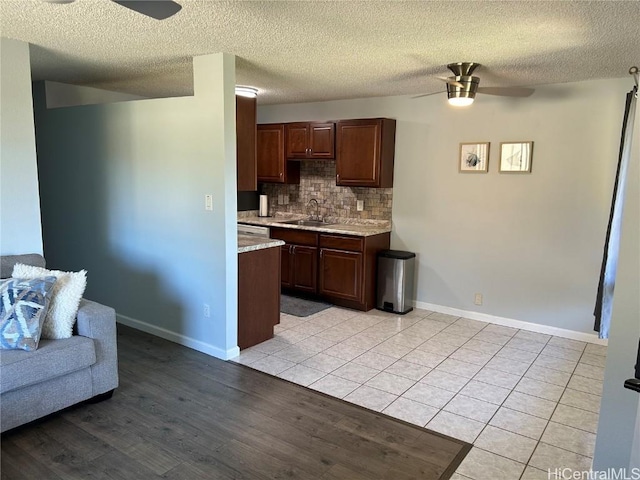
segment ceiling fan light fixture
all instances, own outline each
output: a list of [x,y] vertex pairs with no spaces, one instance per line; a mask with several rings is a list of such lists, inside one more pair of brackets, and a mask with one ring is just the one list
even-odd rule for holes
[[235,94],[241,96],[251,98],[256,98],[258,94],[258,89],[254,87],[248,86],[236,86],[235,89]]
[[458,106],[468,106],[473,103],[476,95],[479,83],[479,78],[477,77],[466,75],[461,75],[448,78],[451,81],[447,83],[447,92],[449,105]]
[[449,104],[453,106],[459,107],[463,107],[471,105],[474,101],[474,98],[470,97],[450,97],[448,100]]

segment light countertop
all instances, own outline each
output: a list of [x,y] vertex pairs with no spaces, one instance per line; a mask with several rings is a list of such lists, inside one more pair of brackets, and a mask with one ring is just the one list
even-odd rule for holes
[[305,216],[297,215],[288,215],[286,216],[267,217],[249,216],[239,216],[238,222],[253,225],[312,231],[327,233],[333,233],[366,237],[391,232],[391,221],[371,220],[336,219],[337,223],[328,225],[316,226],[305,226],[279,223],[288,220],[293,220],[306,218]]
[[238,254],[267,248],[278,247],[285,244],[285,241],[252,235],[238,234]]

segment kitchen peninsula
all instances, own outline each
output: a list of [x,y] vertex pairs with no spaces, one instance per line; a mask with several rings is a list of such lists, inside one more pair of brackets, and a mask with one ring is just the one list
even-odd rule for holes
[[238,345],[240,349],[244,349],[267,340],[273,337],[273,326],[279,323],[280,313],[280,248],[285,242],[264,237],[238,234]]

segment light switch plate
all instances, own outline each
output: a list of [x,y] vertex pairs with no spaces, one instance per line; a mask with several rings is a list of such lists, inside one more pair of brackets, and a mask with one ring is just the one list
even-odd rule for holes
[[205,210],[209,211],[213,211],[213,195],[209,194],[206,194],[205,197]]
[[356,202],[357,207],[357,211],[363,211],[364,209],[364,200],[357,200],[357,204]]

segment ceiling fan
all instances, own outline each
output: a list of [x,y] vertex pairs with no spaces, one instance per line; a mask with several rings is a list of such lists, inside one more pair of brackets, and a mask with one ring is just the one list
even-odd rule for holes
[[[158,20],[163,20],[175,14],[182,9],[181,5],[171,0],[111,0],[111,1],[142,14]],[[76,0],[42,0],[49,3],[63,4],[70,3]]]
[[[467,106],[472,104],[477,93],[502,96],[515,97],[527,97],[533,94],[534,89],[525,87],[479,87],[480,77],[473,76],[473,72],[481,65],[479,63],[469,62],[448,63],[447,67],[454,75],[450,77],[435,77],[447,83],[447,89],[448,101],[451,105],[458,106]],[[416,98],[433,94],[427,94],[423,95],[418,95]]]

